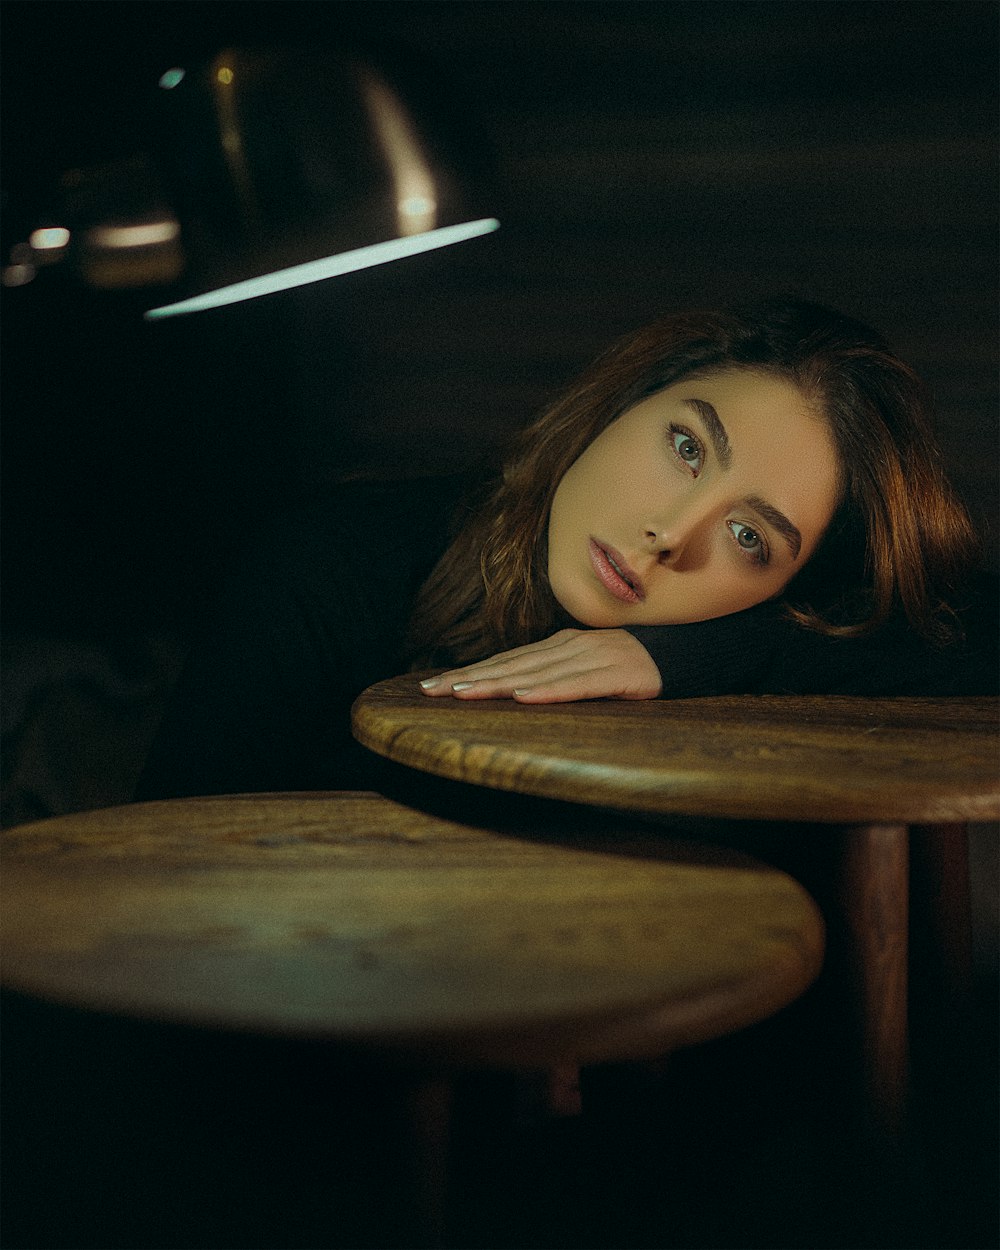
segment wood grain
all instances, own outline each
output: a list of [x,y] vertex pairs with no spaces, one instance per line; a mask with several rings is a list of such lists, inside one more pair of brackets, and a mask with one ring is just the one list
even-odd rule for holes
[[843,823],[898,822],[936,823],[991,819],[1000,815],[1000,764],[997,705],[994,699],[882,699],[770,696],[636,702],[602,701],[540,706],[520,705],[508,700],[471,703],[427,698],[419,692],[416,676],[406,675],[376,684],[360,696],[353,708],[353,734],[367,747],[402,764],[456,780],[532,795],[636,811],[745,819]]
[[823,955],[823,923],[809,895],[786,875],[741,856],[652,837],[641,829],[648,855],[620,854],[588,836],[556,846],[431,817],[373,794],[330,793],[190,799],[106,809],[19,826],[3,835],[3,975],[6,986],[41,998],[107,1012],[276,1034],[314,1036],[424,1064],[538,1067],[653,1055],[724,1033],[769,1015],[801,993],[817,975]]

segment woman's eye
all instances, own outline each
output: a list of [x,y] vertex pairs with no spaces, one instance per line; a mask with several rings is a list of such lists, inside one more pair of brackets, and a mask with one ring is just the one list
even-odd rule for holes
[[758,564],[767,564],[769,556],[765,542],[759,533],[749,525],[735,521],[731,521],[727,523],[739,548]]
[[671,427],[670,432],[671,444],[676,455],[697,475],[702,466],[703,458],[703,451],[701,443],[688,432],[676,427]]

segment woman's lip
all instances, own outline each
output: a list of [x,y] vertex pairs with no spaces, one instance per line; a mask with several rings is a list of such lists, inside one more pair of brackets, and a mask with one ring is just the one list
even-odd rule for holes
[[617,598],[628,603],[638,603],[644,601],[645,593],[641,581],[617,550],[591,538],[589,548],[591,563],[598,578],[608,591]]

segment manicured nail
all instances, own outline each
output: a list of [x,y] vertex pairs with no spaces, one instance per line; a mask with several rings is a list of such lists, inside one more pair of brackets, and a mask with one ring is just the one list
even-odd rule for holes
[[422,689],[427,690],[435,688],[441,684],[441,679],[437,677],[432,677],[421,681],[419,683]]
[[451,687],[453,691],[463,691],[471,688],[475,684],[469,680],[465,682],[453,683]]

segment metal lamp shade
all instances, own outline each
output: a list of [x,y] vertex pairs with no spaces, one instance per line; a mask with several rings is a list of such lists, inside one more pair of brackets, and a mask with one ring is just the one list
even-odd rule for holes
[[301,48],[227,49],[201,65],[165,70],[149,99],[149,151],[99,167],[72,171],[63,177],[63,218],[58,236],[36,230],[28,244],[35,266],[70,255],[89,285],[106,288],[158,285],[163,300],[145,316],[155,318],[249,298],[487,233],[499,224],[486,213],[481,156],[445,103],[409,88],[364,59]]

